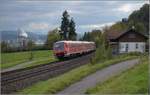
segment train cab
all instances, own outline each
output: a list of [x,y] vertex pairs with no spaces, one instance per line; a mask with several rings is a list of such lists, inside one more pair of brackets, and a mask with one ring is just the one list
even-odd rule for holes
[[53,49],[55,56],[60,57],[64,57],[66,53],[65,49],[65,45],[64,42],[56,42],[55,44],[54,42]]

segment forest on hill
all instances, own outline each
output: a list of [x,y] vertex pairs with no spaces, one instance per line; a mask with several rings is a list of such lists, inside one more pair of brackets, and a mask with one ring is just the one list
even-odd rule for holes
[[105,27],[101,30],[93,30],[90,32],[85,32],[83,37],[79,40],[95,41],[99,36],[100,38],[99,34],[103,34],[98,32],[108,32],[108,33],[112,31],[122,32],[126,30],[131,28],[133,26],[135,27],[136,31],[141,33],[145,35],[146,36],[150,35],[149,34],[149,4],[145,4],[138,10],[136,10],[131,13],[128,18],[124,18],[120,21],[116,22],[116,23],[109,27],[105,26],[107,27]]
[[147,36],[148,36],[149,32],[149,4],[145,4],[138,10],[136,10],[131,13],[128,18],[123,18],[122,21],[119,21],[117,22],[109,28],[109,31],[116,31],[121,32],[126,30],[132,27],[133,26],[135,27],[136,31],[141,33]]

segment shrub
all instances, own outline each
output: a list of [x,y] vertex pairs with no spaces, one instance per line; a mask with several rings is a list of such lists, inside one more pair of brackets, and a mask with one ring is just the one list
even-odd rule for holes
[[127,54],[132,56],[133,55],[138,56],[142,54],[141,52],[131,52]]
[[112,51],[109,45],[106,44],[105,37],[103,33],[99,39],[98,38],[96,42],[99,43],[97,47],[96,52],[94,56],[91,61],[91,64],[94,64],[99,62],[100,60],[101,62],[112,58]]

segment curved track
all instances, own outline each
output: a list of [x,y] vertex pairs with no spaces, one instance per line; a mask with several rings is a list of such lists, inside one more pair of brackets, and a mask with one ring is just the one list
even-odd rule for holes
[[16,70],[12,71],[6,72],[1,73],[1,93],[4,94],[12,93],[24,88],[33,84],[34,83],[38,82],[39,81],[46,80],[53,77],[57,76],[66,72],[76,67],[80,66],[89,62],[91,57],[94,54],[92,53],[88,54],[87,55],[72,59],[66,61],[58,62],[53,62],[49,64],[46,64],[32,67],[21,69]]

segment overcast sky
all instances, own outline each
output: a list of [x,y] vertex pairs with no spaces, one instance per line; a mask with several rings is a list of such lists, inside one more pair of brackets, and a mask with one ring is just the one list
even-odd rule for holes
[[89,31],[93,29],[100,29],[105,25],[110,25],[116,22],[121,20],[123,18],[127,18],[133,11],[138,9],[144,4],[148,2],[148,0],[126,1],[75,1],[38,1],[30,1],[24,0],[26,1],[12,0],[2,0],[0,4],[0,31],[3,30],[15,30],[19,28],[20,28],[27,31],[41,33],[47,33],[48,31],[60,26],[61,22],[61,16],[63,12],[63,11],[67,10],[70,15],[70,17],[73,17],[76,24],[76,31],[77,33],[81,33]]

